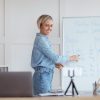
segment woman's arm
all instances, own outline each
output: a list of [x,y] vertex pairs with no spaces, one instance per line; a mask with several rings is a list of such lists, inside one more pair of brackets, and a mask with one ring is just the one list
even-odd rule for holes
[[39,42],[38,43],[39,50],[47,57],[51,60],[54,62],[52,63],[59,64],[63,65],[63,64],[68,62],[71,61],[78,61],[79,57],[79,55],[73,55],[69,57],[65,56],[60,56],[55,53],[52,48],[48,45],[47,40],[46,42],[44,38],[40,38]]

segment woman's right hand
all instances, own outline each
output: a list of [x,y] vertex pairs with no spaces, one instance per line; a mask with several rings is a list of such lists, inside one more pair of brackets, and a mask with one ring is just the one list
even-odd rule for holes
[[79,59],[79,55],[73,55],[69,57],[69,60],[72,61],[76,61],[76,63]]

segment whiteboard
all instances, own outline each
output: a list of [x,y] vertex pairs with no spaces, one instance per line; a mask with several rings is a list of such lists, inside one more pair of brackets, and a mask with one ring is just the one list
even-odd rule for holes
[[[76,86],[79,91],[93,91],[93,83],[99,79],[100,77],[100,17],[65,17],[67,18],[63,18],[63,55],[65,55],[69,56],[75,54],[79,54],[80,56],[79,62],[73,62],[67,63],[64,67],[68,69],[68,68],[72,68],[76,70],[77,69],[75,78],[74,79]],[[65,90],[68,85],[70,81],[70,79],[65,73],[68,71],[64,69],[62,71],[62,89],[64,89]],[[80,71],[81,68],[82,70],[81,75],[78,75],[78,70]]]

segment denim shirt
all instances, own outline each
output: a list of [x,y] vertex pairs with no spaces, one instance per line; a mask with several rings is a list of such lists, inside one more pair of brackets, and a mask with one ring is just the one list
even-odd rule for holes
[[32,50],[31,65],[33,68],[40,66],[41,66],[52,69],[54,68],[56,63],[62,63],[62,64],[67,61],[67,57],[65,56],[60,56],[54,52],[50,42],[47,36],[48,35],[44,35],[41,33],[37,33],[36,36],[34,43],[33,50]]

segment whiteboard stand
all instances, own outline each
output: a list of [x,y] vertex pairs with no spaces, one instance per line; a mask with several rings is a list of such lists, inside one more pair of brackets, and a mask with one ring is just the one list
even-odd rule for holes
[[70,78],[71,79],[69,84],[65,92],[65,94],[66,96],[67,94],[66,93],[68,93],[68,91],[71,85],[72,85],[72,96],[76,95],[75,94],[75,92],[78,96],[78,92],[76,88],[75,84],[73,80],[73,77],[75,76],[74,69],[73,71],[73,75],[70,74],[70,70],[68,70],[68,75]]

